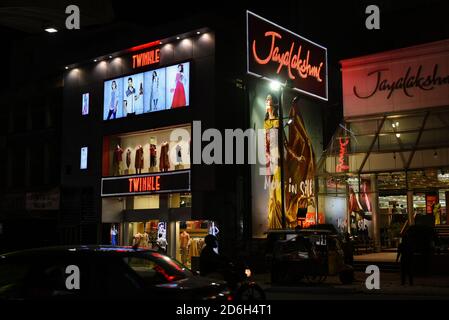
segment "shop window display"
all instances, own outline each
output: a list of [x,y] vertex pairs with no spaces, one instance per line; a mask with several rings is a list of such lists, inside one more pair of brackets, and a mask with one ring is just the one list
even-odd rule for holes
[[141,248],[158,249],[157,242],[158,244],[158,237],[159,225],[160,221],[156,220],[151,220],[146,222],[133,222],[129,224],[128,238],[127,241],[128,241],[127,245],[135,246],[136,247]]
[[146,132],[132,133],[116,136],[112,136],[104,138],[103,167],[103,176],[117,176],[150,173],[165,172],[177,170],[190,169],[190,126],[183,126],[181,127],[154,130]]
[[208,234],[218,235],[219,231],[216,223],[212,221],[200,220],[194,221],[183,221],[177,222],[179,233],[177,241],[177,260],[189,268],[197,271],[199,264],[199,258],[202,250],[205,244],[204,239]]

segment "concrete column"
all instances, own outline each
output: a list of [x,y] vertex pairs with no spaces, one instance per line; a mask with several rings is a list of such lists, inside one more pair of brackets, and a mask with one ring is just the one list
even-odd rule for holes
[[378,199],[379,195],[377,183],[377,175],[372,173],[371,178],[371,196],[372,214],[373,232],[374,248],[375,252],[381,252],[380,226],[380,212],[378,203]]
[[409,226],[410,226],[414,224],[414,213],[413,198],[413,194],[414,194],[413,190],[408,190],[407,193],[407,207]]

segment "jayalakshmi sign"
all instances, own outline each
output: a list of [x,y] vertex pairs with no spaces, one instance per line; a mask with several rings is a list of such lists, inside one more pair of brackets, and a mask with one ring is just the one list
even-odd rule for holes
[[293,89],[314,97],[327,101],[328,97],[327,50],[327,49],[263,18],[251,12],[247,11],[247,72],[255,76],[277,81],[284,83],[288,81],[293,84]]
[[398,112],[427,108],[446,106],[449,104],[449,39],[436,42],[384,52],[367,56],[349,59],[341,61],[342,68],[344,116],[349,117]]

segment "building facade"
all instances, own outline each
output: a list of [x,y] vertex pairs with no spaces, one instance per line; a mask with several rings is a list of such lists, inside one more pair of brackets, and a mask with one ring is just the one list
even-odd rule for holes
[[368,233],[378,251],[382,247],[396,246],[400,232],[403,228],[416,222],[432,225],[444,225],[448,223],[446,211],[449,187],[447,170],[449,166],[448,132],[449,100],[449,41],[446,40],[342,61],[344,121],[337,130],[321,161],[319,169],[319,202],[328,222],[335,224],[342,232],[350,232],[354,235]]

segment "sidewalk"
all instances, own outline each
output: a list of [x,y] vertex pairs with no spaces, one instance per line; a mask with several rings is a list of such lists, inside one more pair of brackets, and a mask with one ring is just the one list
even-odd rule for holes
[[365,299],[370,297],[377,298],[381,297],[390,298],[400,297],[404,298],[408,297],[427,298],[436,298],[449,299],[449,277],[434,276],[420,277],[415,277],[413,286],[408,285],[402,286],[399,273],[381,273],[380,278],[380,290],[368,290],[365,285],[365,281],[368,275],[363,272],[355,272],[355,281],[350,285],[342,285],[337,276],[329,276],[324,283],[318,284],[309,284],[305,281],[289,285],[272,285],[270,282],[270,274],[262,274],[256,275],[254,280],[269,294],[279,294],[286,293],[292,295],[297,294],[299,299],[304,295],[309,295],[318,299],[331,297],[340,298],[346,296],[351,298],[363,298]]

